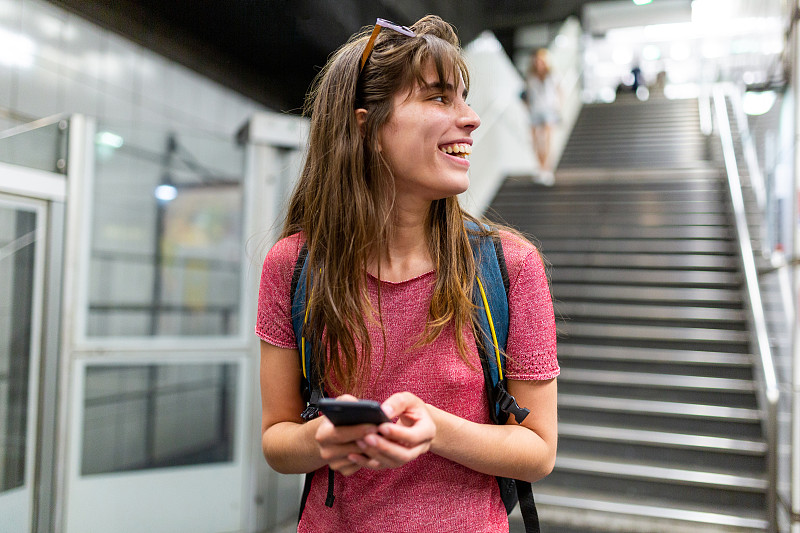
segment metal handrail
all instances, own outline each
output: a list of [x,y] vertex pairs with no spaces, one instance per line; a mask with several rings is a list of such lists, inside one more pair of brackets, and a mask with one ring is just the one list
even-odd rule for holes
[[713,134],[713,124],[711,106],[710,102],[711,98],[711,87],[706,83],[702,84],[700,93],[698,99],[698,108],[700,128],[702,133],[706,136]]
[[732,101],[733,112],[735,116],[737,127],[740,134],[745,162],[750,180],[750,184],[753,189],[759,210],[763,213],[766,202],[765,183],[759,164],[755,145],[752,134],[750,130],[747,118],[743,108],[741,90],[732,84],[724,84],[723,88]]
[[58,114],[35,120],[0,132],[0,139],[8,138],[54,124],[58,123],[69,118],[69,115],[63,114]]
[[757,362],[760,372],[759,400],[764,419],[767,444],[767,467],[768,485],[766,499],[769,531],[777,532],[777,416],[779,393],[776,370],[769,341],[766,322],[746,214],[745,207],[725,99],[725,90],[722,86],[716,85],[713,94],[717,123],[728,181],[730,195],[744,274],[753,342],[758,352]]

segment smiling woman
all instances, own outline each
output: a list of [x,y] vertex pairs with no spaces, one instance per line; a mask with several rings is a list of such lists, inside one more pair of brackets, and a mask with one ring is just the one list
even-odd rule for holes
[[[554,320],[548,285],[539,252],[517,233],[482,224],[460,208],[457,195],[468,188],[472,136],[481,120],[466,102],[470,78],[453,28],[438,17],[428,16],[407,28],[383,20],[355,35],[330,58],[310,90],[305,111],[312,117],[307,158],[289,206],[281,240],[268,253],[262,274],[256,332],[261,339],[262,445],[267,462],[279,472],[308,474],[298,531],[508,531],[507,512],[496,476],[535,481],[551,472],[556,455],[556,361]],[[507,421],[488,403],[479,345],[487,329],[474,326],[473,292],[485,273],[483,256],[473,257],[473,242],[487,243],[499,263],[497,282],[486,290],[506,293],[508,320],[505,375],[497,388],[532,412]],[[393,423],[336,426],[316,409],[320,396],[378,401]],[[498,275],[504,266],[507,272],[507,288]]]

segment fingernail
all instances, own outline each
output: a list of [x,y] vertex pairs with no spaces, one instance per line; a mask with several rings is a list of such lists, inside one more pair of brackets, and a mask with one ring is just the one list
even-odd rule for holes
[[371,434],[364,437],[364,442],[370,446],[374,446],[377,445],[377,438],[373,435]]
[[367,444],[363,441],[365,440],[357,440],[356,443],[360,449],[364,450],[365,448],[366,450]]
[[384,412],[388,418],[393,418],[394,416],[394,411],[392,407],[390,406],[386,406],[382,408]]

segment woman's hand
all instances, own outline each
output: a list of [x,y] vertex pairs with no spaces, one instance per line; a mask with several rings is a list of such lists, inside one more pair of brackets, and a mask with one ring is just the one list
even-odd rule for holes
[[359,453],[353,453],[347,456],[352,463],[361,467],[377,470],[400,467],[429,451],[431,443],[436,434],[436,426],[424,402],[418,397],[408,392],[394,394],[381,405],[388,418],[397,418],[397,423],[384,423],[377,427],[377,433],[368,433],[356,441]]
[[[357,462],[350,458],[357,455],[361,452],[357,442],[377,433],[377,426],[370,424],[364,424],[349,426],[335,426],[330,420],[323,416],[320,424],[315,434],[315,438],[319,447],[321,457],[329,466],[332,470],[337,471],[346,476],[352,475],[363,467]],[[350,395],[342,395],[338,399],[348,401],[356,401],[356,398]],[[368,459],[362,456],[365,462]]]

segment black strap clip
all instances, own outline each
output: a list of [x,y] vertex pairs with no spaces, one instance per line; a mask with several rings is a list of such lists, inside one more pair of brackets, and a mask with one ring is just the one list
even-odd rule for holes
[[528,408],[521,408],[517,403],[516,399],[506,390],[504,385],[500,381],[495,388],[495,394],[500,410],[513,415],[517,423],[520,425],[530,412]]
[[318,417],[320,414],[318,406],[319,401],[323,396],[322,391],[316,387],[312,387],[308,404],[308,405],[301,414],[301,418],[305,421],[309,421]]

